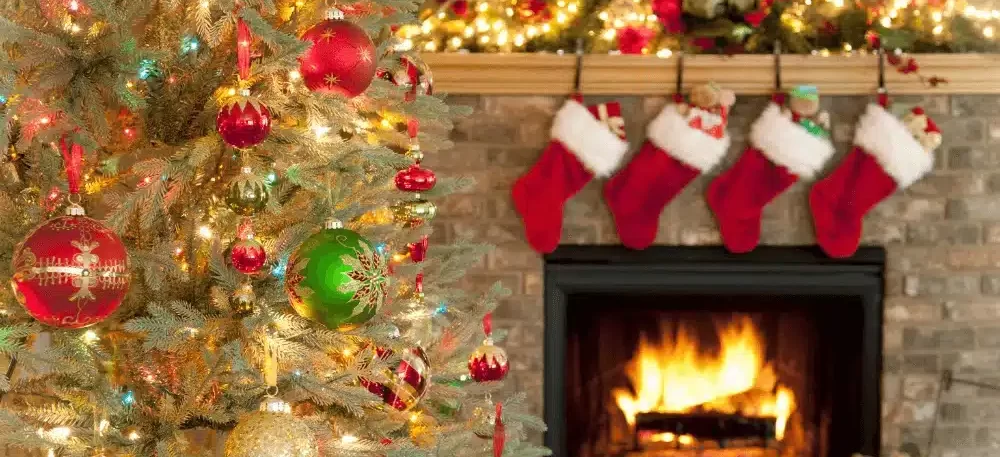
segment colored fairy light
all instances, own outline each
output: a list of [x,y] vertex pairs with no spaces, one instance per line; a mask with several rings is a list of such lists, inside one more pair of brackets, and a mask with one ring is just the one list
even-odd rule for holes
[[121,399],[122,404],[126,406],[132,406],[135,402],[135,393],[131,390],[127,390],[122,394]]
[[196,35],[185,35],[181,41],[180,52],[183,54],[187,54],[194,53],[198,51],[200,47],[200,41]]
[[156,77],[160,75],[160,71],[155,60],[149,58],[140,60],[139,65],[137,72],[138,79],[145,80],[151,77]]
[[277,262],[271,270],[271,275],[279,279],[283,279],[285,276],[287,270],[288,258],[284,257]]

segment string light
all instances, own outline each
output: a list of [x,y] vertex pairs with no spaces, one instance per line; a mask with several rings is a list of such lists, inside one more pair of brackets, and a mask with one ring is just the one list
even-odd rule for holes
[[211,228],[207,225],[201,225],[198,229],[198,236],[204,239],[209,239],[213,237],[213,232]]
[[344,444],[351,444],[359,442],[359,438],[353,435],[349,434],[346,434],[341,436],[341,442]]
[[81,337],[85,344],[91,344],[96,342],[100,340],[99,336],[97,334],[94,330],[86,330]]

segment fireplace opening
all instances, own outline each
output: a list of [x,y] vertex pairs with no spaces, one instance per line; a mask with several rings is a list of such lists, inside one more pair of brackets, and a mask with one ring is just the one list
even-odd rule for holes
[[660,252],[637,253],[608,247],[561,248],[546,260],[546,340],[545,415],[550,428],[546,442],[560,455],[579,457],[743,456],[832,457],[856,453],[875,454],[879,440],[879,405],[881,366],[881,250],[869,250],[848,261],[833,261],[804,248],[767,248],[748,257],[736,257],[712,248],[653,248]]

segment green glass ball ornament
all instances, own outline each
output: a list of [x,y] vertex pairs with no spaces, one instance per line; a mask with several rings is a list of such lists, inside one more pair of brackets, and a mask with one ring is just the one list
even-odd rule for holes
[[327,222],[326,228],[311,236],[294,251],[288,260],[285,288],[293,307],[300,316],[322,323],[332,329],[347,330],[352,329],[370,320],[380,308],[385,300],[389,284],[387,263],[370,242],[356,232],[344,228],[339,221]]
[[269,198],[269,190],[266,182],[255,178],[252,174],[250,167],[243,167],[242,174],[234,180],[229,186],[226,196],[225,201],[228,207],[237,214],[243,216],[251,216],[256,214],[263,210],[266,206]]

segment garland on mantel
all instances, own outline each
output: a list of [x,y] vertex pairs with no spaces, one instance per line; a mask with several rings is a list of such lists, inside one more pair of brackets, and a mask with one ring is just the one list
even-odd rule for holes
[[1000,25],[1000,11],[978,8],[955,0],[630,0],[427,0],[420,12],[421,24],[403,27],[398,32],[402,48],[438,52],[572,52],[577,38],[584,38],[587,52],[650,54],[668,58],[673,52],[727,54],[772,52],[777,41],[785,52],[820,55],[866,53],[880,46],[893,50],[916,52],[985,52],[997,50],[997,29]]

